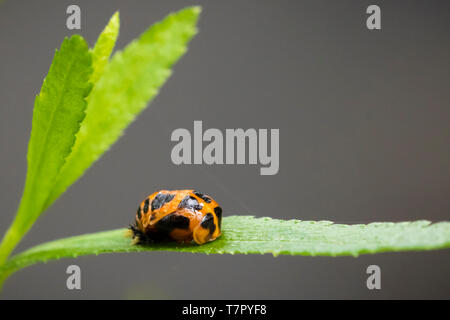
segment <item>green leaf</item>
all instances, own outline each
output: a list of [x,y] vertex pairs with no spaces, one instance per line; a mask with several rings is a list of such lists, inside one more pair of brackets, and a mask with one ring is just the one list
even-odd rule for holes
[[[108,59],[113,49],[119,30],[119,13],[114,14],[106,27],[101,34],[93,50],[89,51],[85,42],[81,36],[74,36],[63,43],[61,51],[56,54],[48,76],[44,83],[41,94],[36,100],[28,156],[29,167],[23,196],[16,218],[4,237],[0,247],[0,266],[4,263],[11,252],[43,211],[47,208],[99,158],[120,136],[124,130],[156,94],[170,75],[170,68],[185,53],[187,44],[196,32],[196,24],[200,11],[200,7],[190,7],[171,15],[145,32],[139,40],[133,42],[122,52],[116,54],[109,64]],[[89,81],[97,82],[89,98],[87,108],[85,100],[92,87]]]
[[55,200],[91,166],[123,133],[125,129],[148,104],[156,95],[171,73],[170,68],[186,51],[187,44],[196,32],[196,25],[200,11],[200,7],[190,7],[170,15],[161,22],[154,25],[137,40],[128,45],[122,52],[118,52],[107,65],[102,76],[94,88],[89,98],[86,117],[78,133],[75,146],[60,174],[55,187],[47,202],[47,207]]
[[120,23],[119,12],[117,12],[110,18],[109,22],[100,35],[93,49],[92,48],[93,65],[94,71],[91,78],[91,83],[96,83],[100,79],[107,64],[110,56],[114,48],[119,32],[120,27]]
[[[101,77],[108,62],[110,56],[113,50],[119,33],[120,23],[119,12],[116,12],[110,19],[108,23],[98,38],[94,47],[91,51],[92,57],[93,70],[90,81],[94,86]],[[55,181],[53,189],[48,198],[45,204],[44,210],[48,208],[64,191],[68,186],[62,186],[61,188],[62,181],[66,181],[67,170],[63,169],[71,166],[71,161],[77,161],[77,158],[69,155],[63,167]],[[79,144],[76,143],[72,150],[76,150]],[[85,126],[84,120],[81,124],[82,131]],[[79,132],[77,132],[77,139],[79,139]]]
[[18,242],[44,210],[46,201],[54,185],[55,180],[61,169],[75,142],[75,136],[85,115],[86,99],[91,89],[90,79],[92,72],[92,61],[87,44],[81,36],[75,35],[70,38],[66,38],[63,42],[60,49],[56,51],[55,55],[48,74],[44,81],[40,94],[35,98],[31,135],[28,148],[28,168],[24,190],[16,218],[7,233],[0,247],[0,264],[2,264]]
[[267,218],[257,218],[250,216],[230,216],[224,218],[222,223],[223,229],[223,235],[212,242],[203,245],[189,244],[185,245],[174,243],[157,244],[149,246],[133,245],[131,239],[124,236],[126,229],[121,229],[77,236],[58,240],[39,245],[13,257],[0,270],[0,281],[19,269],[40,262],[45,262],[62,258],[74,258],[79,256],[106,253],[154,251],[169,251],[214,254],[262,254],[269,253],[275,255],[334,256],[354,256],[384,252],[441,249],[450,247],[450,222],[431,223],[427,221],[404,222],[396,223],[389,222],[351,225],[335,224],[329,221],[316,221],[282,220]]

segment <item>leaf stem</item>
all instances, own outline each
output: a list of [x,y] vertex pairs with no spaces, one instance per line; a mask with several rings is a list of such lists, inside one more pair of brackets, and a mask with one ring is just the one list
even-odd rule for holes
[[12,251],[13,251],[21,239],[23,235],[17,232],[17,228],[15,227],[16,223],[17,220],[14,220],[14,221],[9,228],[5,234],[0,245],[0,266],[3,266],[7,260]]

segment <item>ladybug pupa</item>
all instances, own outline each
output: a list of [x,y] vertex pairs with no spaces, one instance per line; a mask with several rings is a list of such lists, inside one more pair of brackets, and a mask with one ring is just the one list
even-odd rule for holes
[[181,243],[188,243],[192,241],[200,245],[214,240],[221,235],[221,228],[222,210],[216,201],[209,196],[192,190],[161,190],[150,195],[140,204],[136,213],[135,223],[129,227],[131,236],[136,244],[148,244],[157,242],[174,241]]

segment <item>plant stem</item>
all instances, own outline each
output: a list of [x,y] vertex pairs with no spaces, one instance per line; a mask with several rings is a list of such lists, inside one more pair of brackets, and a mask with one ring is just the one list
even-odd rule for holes
[[23,233],[21,233],[17,232],[16,224],[17,220],[16,218],[9,228],[3,238],[1,243],[0,244],[0,266],[4,265],[12,251],[13,251],[23,236]]

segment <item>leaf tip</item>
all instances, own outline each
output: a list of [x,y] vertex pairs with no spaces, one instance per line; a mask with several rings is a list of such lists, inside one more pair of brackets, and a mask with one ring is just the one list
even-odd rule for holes
[[176,14],[182,17],[188,18],[188,20],[192,20],[195,24],[196,23],[202,11],[202,7],[200,6],[190,6],[183,9]]
[[69,37],[71,38],[65,37],[64,41],[68,40],[71,43],[88,47],[88,45],[86,41],[82,36],[78,34],[75,34],[71,36]]
[[118,11],[116,11],[112,16],[110,19],[110,23],[117,29],[119,28],[120,24],[120,12]]
[[202,7],[198,5],[196,6],[192,6],[190,7],[193,12],[197,15],[199,15],[202,11]]

